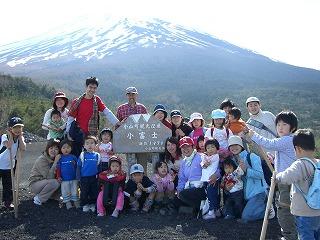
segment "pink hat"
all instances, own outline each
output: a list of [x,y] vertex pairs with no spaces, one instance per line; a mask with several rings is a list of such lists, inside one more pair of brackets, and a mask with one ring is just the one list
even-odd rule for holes
[[187,136],[184,137],[179,140],[179,146],[180,148],[185,145],[192,146],[194,145],[194,143],[193,139]]

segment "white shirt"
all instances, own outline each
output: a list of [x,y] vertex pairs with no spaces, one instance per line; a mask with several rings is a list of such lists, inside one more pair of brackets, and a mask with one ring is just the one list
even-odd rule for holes
[[101,162],[109,162],[110,155],[109,154],[109,153],[112,149],[112,143],[110,142],[108,143],[101,143],[99,146],[99,151],[101,158]]
[[[219,142],[220,148],[228,149],[228,135],[225,127],[223,127],[223,129],[214,128],[213,134],[211,136],[211,128],[208,129],[205,134],[205,139],[215,139]],[[233,135],[232,131],[229,128],[229,137]]]
[[[0,155],[0,169],[5,170],[11,169],[10,158],[10,153],[9,149],[7,149],[2,153]],[[15,165],[15,159],[18,147],[18,140],[12,145],[11,150],[12,154],[12,158],[13,168]],[[1,137],[1,141],[0,148],[1,150],[4,145],[4,142],[8,142],[8,139],[7,134],[3,134]]]

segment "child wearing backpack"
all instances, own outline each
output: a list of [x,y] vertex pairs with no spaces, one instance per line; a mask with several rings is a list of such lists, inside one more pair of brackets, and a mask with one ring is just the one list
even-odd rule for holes
[[23,135],[23,129],[24,125],[22,119],[18,117],[12,117],[8,122],[8,128],[7,133],[1,136],[0,153],[0,178],[2,181],[2,186],[3,192],[2,201],[4,205],[7,209],[11,209],[14,207],[12,203],[13,198],[12,191],[12,183],[11,174],[11,167],[15,170],[16,157],[18,149],[25,150],[26,146]]
[[315,146],[315,141],[314,136],[310,129],[299,129],[293,137],[293,144],[295,149],[297,160],[288,168],[284,171],[277,174],[276,177],[277,182],[282,184],[291,185],[292,200],[290,207],[291,213],[294,215],[299,238],[301,240],[305,240],[320,239],[320,160],[314,158]]
[[200,136],[204,136],[205,132],[206,134],[207,128],[203,126],[205,122],[201,113],[195,112],[190,115],[190,119],[189,123],[193,129],[189,136],[193,139],[194,143],[197,143],[197,141]]
[[[279,138],[270,139],[263,137],[252,130],[245,129],[245,131],[252,140],[263,147],[270,150],[275,151],[275,157],[274,161],[275,171],[279,173],[285,171],[294,162],[296,158],[293,143],[293,134],[297,129],[298,124],[298,120],[295,114],[291,111],[282,111],[277,115],[275,120],[277,132],[279,136]],[[278,183],[279,197],[276,203],[277,209],[277,213],[278,221],[282,229],[282,234],[285,239],[297,239],[297,234],[294,221],[294,218],[289,209],[291,201],[290,198],[290,186],[284,184]]]

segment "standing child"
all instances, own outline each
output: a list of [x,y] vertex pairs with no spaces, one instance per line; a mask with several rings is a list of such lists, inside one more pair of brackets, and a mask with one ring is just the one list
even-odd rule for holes
[[42,126],[48,128],[49,130],[49,139],[62,139],[64,134],[64,129],[66,128],[66,124],[62,118],[61,116],[61,112],[57,110],[52,110],[51,115],[50,122],[49,120],[49,125],[46,125],[42,124]]
[[108,128],[105,128],[101,130],[100,135],[100,139],[101,143],[98,146],[98,151],[100,154],[101,158],[101,162],[99,168],[99,173],[108,169],[108,164],[110,156],[112,156],[112,144],[113,134],[112,130]]
[[97,141],[96,137],[89,135],[84,138],[84,146],[85,150],[81,153],[78,159],[77,174],[77,179],[80,179],[80,200],[83,207],[83,212],[87,212],[90,210],[94,213],[96,209],[95,206],[98,193],[98,183],[97,178],[98,170],[98,166],[100,163],[100,154],[94,151],[96,147]]
[[56,158],[60,158],[57,164],[56,170],[57,176],[58,181],[61,182],[61,192],[63,200],[63,203],[65,203],[68,210],[73,207],[71,201],[73,201],[75,207],[78,208],[80,207],[78,192],[78,181],[76,178],[77,163],[77,159],[75,155],[70,154],[72,150],[72,142],[66,139],[60,143],[60,150],[61,154]]
[[229,112],[228,116],[229,124],[229,128],[232,132],[233,134],[237,135],[241,132],[246,128],[246,124],[241,118],[241,111],[239,108],[233,107]]
[[11,164],[12,160],[12,166],[14,170],[15,168],[16,157],[18,149],[25,150],[26,146],[23,135],[23,129],[24,125],[22,119],[18,117],[12,117],[8,122],[8,127],[7,134],[3,134],[1,137],[0,152],[0,177],[2,180],[2,186],[3,192],[2,201],[4,205],[7,209],[11,209],[14,207],[12,203],[13,197],[12,193]]
[[130,171],[130,178],[128,181],[126,185],[126,190],[125,190],[129,195],[130,193],[130,202],[131,210],[134,211],[138,211],[142,205],[142,210],[143,212],[147,212],[151,209],[154,199],[156,190],[156,186],[148,177],[144,175],[144,169],[142,165],[138,164],[135,164],[131,166]]
[[[152,180],[156,185],[157,190],[155,196],[155,205],[159,208],[164,207],[166,202],[170,202],[173,200],[175,192],[174,186],[173,177],[169,172],[167,163],[164,161],[158,161],[155,165],[155,172],[152,177]],[[161,214],[165,212],[162,211],[162,212],[160,211]]]
[[[293,144],[295,149],[297,160],[288,168],[284,171],[277,174],[275,179],[282,184],[291,185],[292,198],[290,209],[295,218],[296,226],[300,240],[320,239],[320,217],[319,198],[317,202],[318,208],[314,206],[312,208],[308,205],[306,196],[312,186],[319,189],[319,185],[315,186],[316,181],[319,181],[319,177],[320,160],[314,158],[315,148],[316,150],[314,136],[310,129],[299,129],[293,137]],[[316,168],[318,172],[316,175]]]
[[200,136],[204,136],[205,132],[206,134],[207,129],[208,128],[204,127],[204,122],[205,124],[203,117],[201,113],[195,112],[190,115],[190,119],[189,123],[191,126],[193,130],[190,134],[189,136],[193,139],[194,143],[197,143],[197,141]]
[[117,156],[112,156],[109,160],[109,166],[108,170],[104,171],[99,174],[99,179],[104,182],[102,189],[99,194],[97,200],[97,216],[105,216],[106,212],[106,208],[111,206],[114,210],[111,216],[117,218],[120,212],[123,208],[124,202],[124,191],[123,193],[125,183],[126,175],[122,170],[121,166],[123,161]]
[[[243,182],[241,178],[244,173],[241,167],[236,165],[236,163],[230,158],[226,158],[223,163],[224,171],[225,173],[222,179],[220,187],[224,190],[225,196],[225,204],[224,208],[225,214],[225,219],[241,218],[241,215],[244,203],[243,192]],[[231,184],[234,185],[230,188],[228,188]]]
[[203,219],[207,220],[216,218],[215,213],[219,208],[219,204],[218,195],[219,188],[217,183],[213,184],[209,184],[210,178],[213,174],[217,172],[219,165],[219,157],[218,153],[219,147],[219,142],[215,139],[209,139],[211,140],[207,140],[205,144],[205,148],[206,152],[205,153],[201,155],[201,160],[202,159],[200,164],[202,168],[201,182],[202,181],[204,181],[207,186],[206,185],[207,193],[207,197],[209,201],[209,212],[203,216]]
[[205,139],[216,139],[219,143],[220,147],[218,152],[221,159],[223,159],[231,155],[228,149],[228,138],[233,135],[232,131],[225,127],[225,123],[226,113],[225,111],[220,109],[215,109],[217,110],[213,110],[211,115],[212,119],[212,127],[206,131],[205,135]]

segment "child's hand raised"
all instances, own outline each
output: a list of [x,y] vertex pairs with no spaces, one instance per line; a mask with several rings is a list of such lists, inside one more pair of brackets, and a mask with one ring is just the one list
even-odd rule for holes
[[239,167],[244,171],[242,172],[246,172],[247,168],[247,167],[243,160],[240,159],[239,162]]
[[137,186],[138,189],[142,191],[145,191],[145,189],[141,183],[138,183]]

